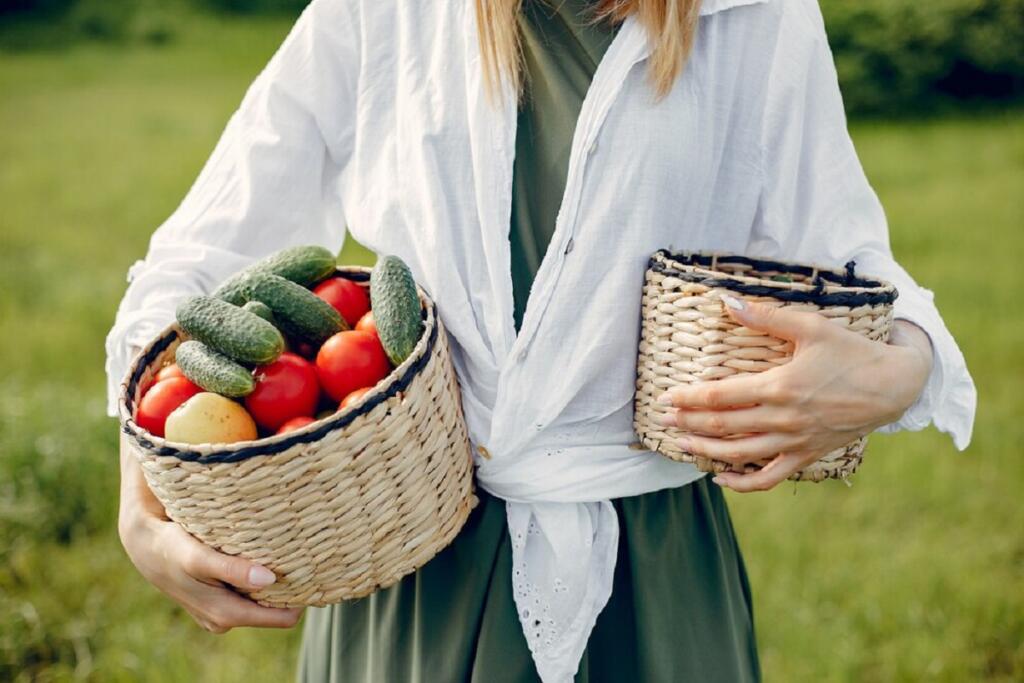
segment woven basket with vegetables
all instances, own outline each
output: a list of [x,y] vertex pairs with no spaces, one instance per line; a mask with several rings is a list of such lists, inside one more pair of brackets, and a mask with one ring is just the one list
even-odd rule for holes
[[421,567],[454,539],[477,501],[473,493],[471,452],[445,332],[432,301],[416,286],[406,265],[397,257],[383,256],[373,269],[336,266],[333,254],[319,247],[295,247],[278,253],[231,277],[211,295],[185,299],[177,309],[177,321],[158,335],[135,359],[121,388],[120,417],[129,447],[169,517],[201,541],[225,553],[242,556],[274,570],[277,582],[250,595],[263,606],[324,605],[371,594]]
[[[671,408],[656,403],[657,396],[672,387],[768,370],[791,360],[793,344],[738,325],[729,317],[721,296],[726,295],[819,313],[834,322],[873,340],[887,342],[892,324],[892,305],[898,294],[892,284],[855,274],[852,261],[844,270],[725,254],[676,253],[661,249],[650,258],[643,288],[641,337],[639,346],[633,426],[643,446],[675,460],[695,463],[702,471],[753,471],[758,465],[735,466],[682,451],[677,442],[683,431],[659,424],[659,416]],[[817,481],[830,478],[845,478],[858,469],[867,439],[863,437],[844,447],[830,452],[814,464],[794,474],[790,479]]]

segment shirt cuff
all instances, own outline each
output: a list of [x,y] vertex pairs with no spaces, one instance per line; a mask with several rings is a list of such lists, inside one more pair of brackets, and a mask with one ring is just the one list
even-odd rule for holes
[[105,368],[107,379],[107,416],[119,417],[118,406],[121,386],[125,379],[134,356],[133,346],[142,349],[161,330],[174,320],[174,303],[169,306],[155,307],[118,316],[117,321],[106,337],[106,359]]
[[134,357],[132,347],[143,348],[163,329],[175,320],[176,307],[185,297],[207,293],[226,276],[250,264],[255,258],[205,245],[172,244],[152,247],[145,261],[136,261],[128,270],[127,278],[129,285],[119,307],[114,324],[105,339],[107,388],[107,416],[117,417],[120,389]]
[[919,396],[897,421],[877,429],[884,434],[899,431],[919,431],[932,424],[941,431],[950,435],[957,449],[962,451],[970,444],[976,405],[976,391],[959,348],[945,327],[934,306],[932,292],[918,286],[915,291],[902,291],[894,309],[894,320],[905,320],[914,324],[925,332],[932,346],[933,364],[931,372]]

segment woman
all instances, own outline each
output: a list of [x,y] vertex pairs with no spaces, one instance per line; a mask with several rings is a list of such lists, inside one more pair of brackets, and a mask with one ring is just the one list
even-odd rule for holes
[[[891,257],[884,214],[860,167],[846,129],[834,68],[815,0],[485,0],[436,3],[314,0],[246,97],[181,208],[154,234],[146,259],[136,264],[107,347],[112,397],[133,350],[169,321],[181,296],[210,290],[220,279],[266,253],[299,242],[341,245],[346,229],[376,252],[399,254],[436,301],[449,332],[477,463],[481,503],[454,544],[414,575],[366,600],[309,610],[299,675],[309,681],[744,680],[759,679],[748,583],[719,485],[744,491],[769,489],[822,454],[872,430],[920,429],[932,422],[963,448],[970,439],[975,396],[963,359],[930,298]],[[729,251],[838,265],[855,258],[859,271],[892,280],[900,290],[891,344],[873,344],[816,316],[732,301],[738,322],[796,342],[794,362],[770,372],[668,393],[689,450],[733,461],[766,463],[757,474],[721,474],[711,483],[692,467],[629,448],[640,289],[646,258],[661,247]],[[276,578],[266,569],[204,547],[166,519],[133,461],[122,456],[121,540],[141,573],[215,633],[237,626],[291,627],[299,612],[261,608],[229,589],[265,586]]]

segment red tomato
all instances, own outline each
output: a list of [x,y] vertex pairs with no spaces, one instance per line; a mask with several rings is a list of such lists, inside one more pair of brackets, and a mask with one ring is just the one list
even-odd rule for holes
[[160,370],[156,375],[156,381],[161,381],[173,377],[184,377],[184,374],[176,363],[171,363]]
[[304,359],[311,360],[315,358],[318,349],[313,345],[304,341],[295,341],[293,351]]
[[364,288],[352,281],[342,277],[332,277],[317,285],[313,290],[315,294],[329,303],[346,321],[350,327],[355,325],[360,318],[370,309],[370,301],[367,292]]
[[254,368],[255,390],[245,398],[245,404],[256,423],[267,430],[276,431],[286,422],[297,417],[314,415],[319,396],[316,368],[310,362],[293,353],[284,352],[276,361]]
[[167,416],[183,403],[194,395],[204,391],[185,377],[171,377],[162,381],[156,382],[142,398],[139,403],[136,419],[138,425],[152,434],[160,437],[164,436],[164,429]]
[[374,387],[362,387],[364,388],[357,389],[347,394],[340,403],[339,410],[342,410],[359,401],[364,395]]
[[355,325],[356,330],[368,332],[379,338],[374,319],[372,309],[362,316]]
[[283,423],[277,431],[276,434],[282,434],[299,429],[315,421],[314,417],[305,416],[301,416],[290,419]]
[[340,401],[351,392],[357,389],[374,385],[390,372],[390,363],[378,339],[373,335],[363,331],[351,330],[337,333],[324,342],[317,356],[316,362],[317,374],[324,391],[336,401]]
[[143,396],[158,382],[171,377],[184,377],[184,375],[176,364],[173,363],[160,369],[153,378],[143,385],[140,396]]

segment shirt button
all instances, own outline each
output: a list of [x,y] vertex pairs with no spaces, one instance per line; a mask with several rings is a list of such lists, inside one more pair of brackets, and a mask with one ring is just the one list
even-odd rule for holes
[[574,238],[570,237],[567,243],[564,253],[568,254],[573,250],[574,246]]
[[589,154],[591,155],[595,154],[598,149],[598,143],[596,139],[591,145],[589,149]]

